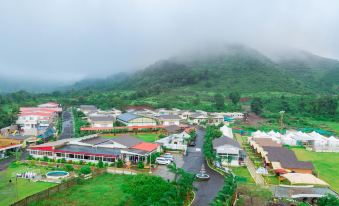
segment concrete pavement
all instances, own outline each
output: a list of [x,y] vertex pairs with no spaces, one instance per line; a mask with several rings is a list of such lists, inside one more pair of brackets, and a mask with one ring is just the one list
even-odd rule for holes
[[73,138],[73,119],[70,111],[66,110],[67,111],[63,111],[62,116],[62,131],[59,137],[59,139]]
[[203,141],[205,133],[203,129],[198,129],[197,132],[196,147],[189,147],[187,154],[184,158],[184,163],[183,168],[187,171],[195,174],[199,172],[203,163],[205,166],[206,172],[210,175],[210,179],[208,181],[196,182],[195,181],[194,185],[197,189],[195,199],[192,205],[195,206],[205,206],[209,204],[214,198],[221,189],[224,183],[224,177],[215,171],[210,169],[207,164],[204,157],[202,149],[203,147]]

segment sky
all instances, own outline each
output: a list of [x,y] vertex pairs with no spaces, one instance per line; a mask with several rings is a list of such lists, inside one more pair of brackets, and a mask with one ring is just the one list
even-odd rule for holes
[[266,52],[272,48],[289,47],[306,50],[325,57],[339,59],[339,1],[333,0],[236,0],[232,1],[221,0],[102,0],[0,0],[0,77],[22,79],[33,81],[38,80],[65,83],[71,83],[85,78],[102,77],[119,72],[130,71],[142,68],[159,60],[168,58],[182,52],[211,44],[242,43]]

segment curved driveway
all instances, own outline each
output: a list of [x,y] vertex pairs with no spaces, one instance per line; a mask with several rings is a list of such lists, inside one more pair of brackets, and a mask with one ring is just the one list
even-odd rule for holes
[[184,158],[184,162],[183,169],[189,172],[193,173],[197,173],[200,171],[202,164],[205,164],[206,171],[211,177],[209,181],[197,182],[194,184],[197,189],[196,193],[196,197],[192,205],[195,206],[207,206],[214,198],[221,189],[223,185],[224,181],[224,177],[215,171],[210,169],[207,164],[204,158],[202,149],[205,132],[203,129],[197,128],[197,132],[196,147],[189,147],[187,154]]

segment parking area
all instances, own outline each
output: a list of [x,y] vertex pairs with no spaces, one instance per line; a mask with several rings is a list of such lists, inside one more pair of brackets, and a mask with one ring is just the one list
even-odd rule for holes
[[[158,165],[156,169],[153,172],[154,175],[157,175],[162,177],[167,180],[173,180],[174,176],[174,174],[170,172],[166,165]],[[174,161],[177,166],[178,167],[182,168],[184,163],[183,159],[183,155],[182,154],[172,153],[173,157],[174,157]]]

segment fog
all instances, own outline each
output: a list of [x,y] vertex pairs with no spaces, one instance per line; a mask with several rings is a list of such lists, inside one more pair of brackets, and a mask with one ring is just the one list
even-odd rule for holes
[[193,49],[208,45],[216,45],[235,42],[245,44],[265,52],[278,48],[286,48],[290,47],[306,50],[325,57],[339,59],[339,1],[331,0],[298,0],[273,0],[244,1],[238,0],[230,1],[222,0],[218,1],[210,0],[201,1],[197,0],[124,0],[120,1],[102,0],[61,0],[37,1],[1,0],[0,5],[0,78],[31,80],[42,80],[64,84],[91,77],[104,77],[111,74],[123,71],[130,71],[142,68],[158,60],[167,58],[186,50]]

